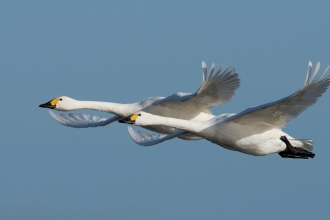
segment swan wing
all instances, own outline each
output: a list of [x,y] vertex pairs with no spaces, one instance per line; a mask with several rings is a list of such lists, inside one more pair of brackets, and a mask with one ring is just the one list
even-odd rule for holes
[[176,137],[181,134],[186,133],[186,131],[179,130],[179,131],[173,133],[168,135],[164,134],[158,134],[146,133],[143,131],[139,130],[135,130],[131,127],[128,127],[128,131],[133,141],[139,145],[144,146],[150,146],[158,144],[162,142]]
[[119,116],[115,116],[111,118],[107,119],[105,118],[101,118],[97,116],[95,116],[84,114],[71,114],[73,113],[67,114],[58,114],[53,111],[49,111],[50,115],[58,122],[63,125],[76,128],[84,128],[93,127],[104,126],[116,121],[120,119],[120,117]]
[[235,95],[235,91],[239,88],[240,84],[240,80],[237,73],[235,73],[235,69],[230,67],[223,71],[223,64],[213,75],[215,68],[215,64],[213,63],[210,70],[209,74],[207,74],[207,68],[205,63],[203,60],[202,65],[202,71],[203,77],[202,84],[196,93],[183,93],[179,92],[160,101],[163,106],[171,107],[173,106],[177,107],[179,101],[183,102],[182,105],[199,106],[203,108],[208,108],[210,109],[218,105],[223,104],[231,100],[231,98]]
[[317,99],[327,90],[330,84],[330,76],[325,77],[324,79],[319,79],[328,71],[329,65],[323,72],[323,73],[317,76],[317,73],[320,66],[319,62],[317,63],[316,68],[312,76],[311,74],[312,68],[312,64],[313,63],[309,62],[306,80],[304,84],[298,91],[287,97],[274,102],[269,103],[255,107],[250,108],[242,112],[227,119],[227,121],[231,121],[242,124],[259,124],[268,125],[276,127],[282,127],[286,125],[286,123],[296,117],[305,110],[309,107],[316,103]]

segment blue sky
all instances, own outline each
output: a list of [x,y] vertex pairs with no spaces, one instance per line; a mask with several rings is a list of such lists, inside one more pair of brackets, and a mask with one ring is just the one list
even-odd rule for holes
[[[9,219],[177,219],[328,219],[330,199],[330,163],[329,132],[330,90],[314,106],[289,123],[285,131],[296,138],[310,138],[314,140],[316,158],[308,160],[281,159],[277,154],[261,157],[256,157],[226,150],[207,141],[185,141],[176,139],[148,148],[136,145],[129,137],[126,125],[117,123],[102,128],[76,129],[63,126],[54,121],[45,109],[37,106],[59,95],[66,95],[76,99],[131,103],[153,96],[167,96],[177,92],[195,92],[201,84],[201,62],[221,64],[233,66],[240,75],[241,86],[230,103],[213,109],[214,114],[239,112],[249,107],[280,99],[296,91],[304,82],[308,61],[321,61],[321,71],[330,63],[329,1],[278,1],[274,2],[254,1],[112,1],[0,1],[0,54],[2,131],[0,153],[0,219]],[[105,117],[113,116],[104,112],[78,111]]]

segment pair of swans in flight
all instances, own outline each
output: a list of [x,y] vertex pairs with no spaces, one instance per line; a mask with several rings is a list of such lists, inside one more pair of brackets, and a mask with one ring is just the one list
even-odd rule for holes
[[177,93],[168,97],[156,97],[148,98],[140,102],[131,104],[123,104],[107,102],[85,101],[80,101],[64,96],[59,97],[39,106],[62,111],[69,111],[79,109],[92,109],[111,113],[117,115],[108,119],[82,114],[60,114],[50,111],[51,115],[61,124],[72,127],[80,128],[104,126],[116,121],[124,123],[137,125],[162,134],[148,134],[142,131],[136,131],[129,126],[128,130],[133,140],[138,144],[144,146],[154,145],[176,137],[187,140],[196,140],[204,138],[227,149],[257,156],[277,153],[284,158],[302,158],[307,159],[316,156],[312,152],[312,140],[304,139],[296,139],[283,132],[281,128],[285,126],[287,122],[296,117],[306,109],[316,103],[317,99],[326,91],[330,84],[330,76],[321,79],[328,69],[329,65],[321,74],[317,74],[320,67],[319,61],[312,75],[312,65],[309,61],[305,83],[298,91],[289,96],[274,102],[250,108],[238,114],[222,114],[215,117],[211,112],[212,108],[230,101],[240,84],[238,74],[230,67],[223,71],[222,65],[213,76],[215,65],[211,66],[209,74],[207,74],[206,64],[202,62],[203,82],[196,93]]

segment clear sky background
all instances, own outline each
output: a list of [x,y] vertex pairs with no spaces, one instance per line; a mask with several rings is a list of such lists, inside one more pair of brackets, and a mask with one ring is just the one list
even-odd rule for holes
[[[19,219],[108,219],[161,220],[184,219],[330,219],[330,148],[329,144],[330,90],[311,108],[289,123],[285,131],[297,138],[310,138],[314,140],[316,158],[307,160],[282,159],[278,154],[258,157],[230,151],[205,140],[195,141],[171,140],[152,147],[142,147],[135,144],[127,132],[127,125],[115,123],[105,127],[82,129],[76,129],[63,126],[53,120],[46,109],[42,109],[37,106],[57,96],[66,95],[76,99],[131,103],[153,96],[167,96],[177,92],[196,92],[201,83],[201,61],[205,61],[209,68],[212,62],[234,67],[240,76],[241,86],[230,103],[212,109],[215,115],[223,113],[236,113],[253,106],[280,99],[298,90],[304,82],[308,61],[321,62],[321,72],[330,62],[330,1],[195,1],[0,1],[0,36],[1,110],[2,120],[0,155],[0,219],[14,220]],[[105,117],[113,116],[99,111],[77,111]]]

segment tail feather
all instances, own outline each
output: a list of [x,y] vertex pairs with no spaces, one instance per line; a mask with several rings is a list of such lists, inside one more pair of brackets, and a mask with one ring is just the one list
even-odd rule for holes
[[293,142],[292,143],[294,147],[294,142],[297,141],[303,144],[303,145],[299,147],[310,152],[312,151],[314,147],[313,146],[313,140],[309,139],[294,139],[289,141]]

